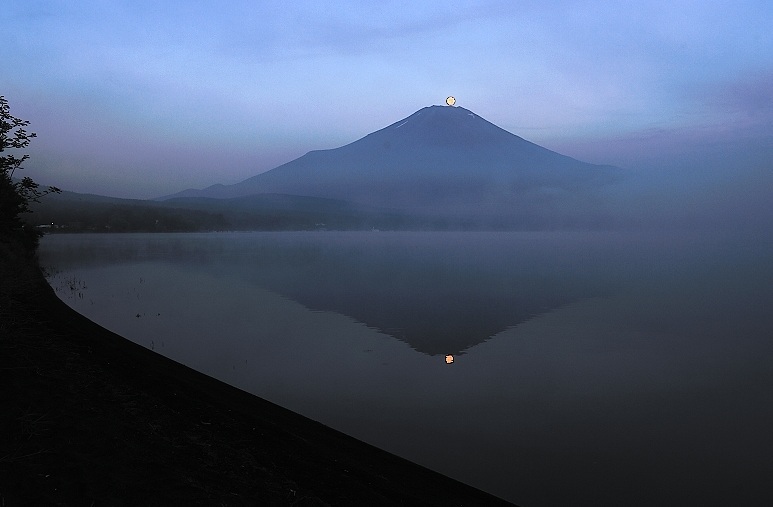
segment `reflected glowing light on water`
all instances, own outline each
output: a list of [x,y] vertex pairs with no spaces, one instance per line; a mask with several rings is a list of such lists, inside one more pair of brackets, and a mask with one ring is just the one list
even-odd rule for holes
[[445,356],[445,360],[446,364],[452,364],[454,361],[454,356],[450,354],[449,354]]

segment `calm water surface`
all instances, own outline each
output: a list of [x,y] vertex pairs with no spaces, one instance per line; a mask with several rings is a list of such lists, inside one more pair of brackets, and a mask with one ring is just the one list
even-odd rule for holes
[[67,304],[101,325],[173,359],[361,439],[524,506],[599,505],[770,504],[773,465],[773,241],[753,235],[731,237],[719,234],[302,232],[264,233],[49,235],[41,242],[41,262],[53,271],[48,280]]

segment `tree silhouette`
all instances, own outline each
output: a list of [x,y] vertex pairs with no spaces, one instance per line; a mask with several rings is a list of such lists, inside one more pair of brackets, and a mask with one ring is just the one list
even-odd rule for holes
[[34,253],[41,235],[39,231],[24,224],[21,215],[30,211],[29,204],[33,202],[37,202],[40,197],[49,193],[58,193],[62,191],[55,187],[49,187],[45,190],[41,191],[38,184],[28,177],[24,177],[14,182],[14,173],[23,169],[22,164],[29,158],[28,154],[17,155],[13,153],[5,153],[9,150],[19,150],[27,147],[36,134],[25,130],[29,122],[15,117],[11,115],[8,103],[4,96],[0,96],[0,240],[6,242],[15,240],[20,242],[29,254]]

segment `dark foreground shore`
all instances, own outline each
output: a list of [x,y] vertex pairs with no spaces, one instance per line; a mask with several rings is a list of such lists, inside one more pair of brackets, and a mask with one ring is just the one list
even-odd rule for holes
[[0,472],[0,506],[33,505],[295,505],[347,505],[466,506],[511,505],[495,497],[366,444],[278,406],[196,372],[109,332],[68,308],[55,295],[33,263],[24,263],[0,248]]

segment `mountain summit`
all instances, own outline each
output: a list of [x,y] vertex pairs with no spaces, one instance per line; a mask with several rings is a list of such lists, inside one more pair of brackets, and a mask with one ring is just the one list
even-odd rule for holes
[[233,185],[215,185],[202,190],[187,190],[169,197],[194,197],[227,198],[269,193],[338,199],[361,204],[424,212],[460,214],[479,213],[495,215],[533,212],[539,214],[539,209],[562,201],[571,206],[579,205],[578,198],[617,179],[622,171],[614,167],[588,164],[546,149],[512,134],[464,108],[444,106],[428,106],[405,118],[342,147],[310,152],[299,158]]

